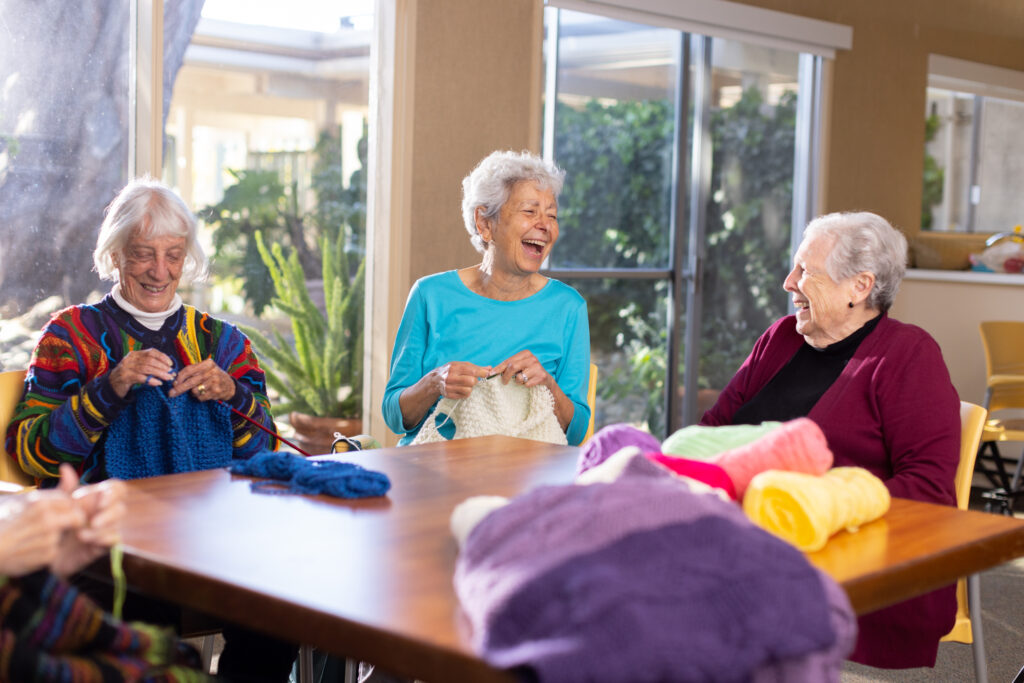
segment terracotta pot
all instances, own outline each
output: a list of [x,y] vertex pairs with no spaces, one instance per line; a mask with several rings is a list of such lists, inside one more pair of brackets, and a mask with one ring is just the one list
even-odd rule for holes
[[292,411],[289,415],[289,421],[296,433],[295,443],[311,454],[321,454],[330,452],[336,431],[348,437],[362,434],[362,419],[355,418],[319,417]]

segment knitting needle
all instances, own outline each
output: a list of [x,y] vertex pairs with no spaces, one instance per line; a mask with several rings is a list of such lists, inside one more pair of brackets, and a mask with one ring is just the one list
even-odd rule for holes
[[311,454],[306,451],[265,426],[247,416],[240,411],[230,406],[222,400],[217,401],[226,406],[235,414],[269,434],[280,441],[291,447],[306,457],[311,457]]
[[[269,434],[280,441],[291,447],[306,457],[311,457],[311,454],[260,423],[252,419],[238,410],[229,405],[224,400],[218,400],[217,402],[229,408],[235,414]],[[147,385],[152,376],[148,374],[144,383]],[[176,376],[177,372],[172,369],[171,376]]]

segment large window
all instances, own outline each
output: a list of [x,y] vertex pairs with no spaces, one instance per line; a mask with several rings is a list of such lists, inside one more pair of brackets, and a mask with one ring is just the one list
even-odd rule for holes
[[[40,328],[50,313],[64,306],[97,299],[110,288],[91,273],[91,254],[105,206],[133,174],[151,173],[173,186],[202,218],[204,244],[214,263],[210,280],[181,293],[186,300],[215,315],[267,332],[281,331],[286,347],[293,344],[289,317],[270,304],[275,289],[255,243],[258,230],[267,246],[280,245],[285,256],[295,253],[314,303],[324,308],[323,255],[327,253],[344,284],[355,286],[365,254],[366,124],[374,0],[353,0],[343,3],[308,0],[280,3],[227,0],[181,0],[147,3],[130,0],[26,3],[0,0],[6,30],[0,49],[4,88],[0,103],[0,318],[3,325],[0,365],[24,368]],[[334,354],[348,353],[347,386],[337,394],[350,409],[359,410],[361,351],[361,293],[345,312],[345,334],[333,336]],[[149,64],[162,53],[163,89],[155,93]],[[164,8],[163,18],[146,15],[155,6]]]
[[[922,228],[941,231],[990,233],[1009,231],[1024,221],[1024,199],[1019,190],[1019,179],[1024,172],[1024,140],[1019,132],[1024,123],[1024,91],[1011,87],[996,88],[981,81],[943,77],[939,72],[931,77],[927,95],[925,164],[922,209]],[[1019,85],[1024,87],[1024,74],[1018,74]],[[992,67],[980,69],[982,79]]]
[[545,152],[568,172],[560,204],[561,239],[548,264],[548,273],[575,286],[589,301],[593,360],[600,368],[597,426],[623,421],[635,424],[659,435],[696,420],[713,402],[767,325],[787,312],[788,298],[782,289],[796,229],[798,237],[811,207],[814,117],[820,57],[746,40],[720,38],[565,9],[547,10],[548,53]]
[[0,45],[0,195],[0,367],[25,368],[40,328],[54,311],[72,302],[78,303],[95,296],[101,285],[91,270],[91,254],[105,205],[128,177],[130,162],[130,0],[63,3],[2,0],[3,36]]

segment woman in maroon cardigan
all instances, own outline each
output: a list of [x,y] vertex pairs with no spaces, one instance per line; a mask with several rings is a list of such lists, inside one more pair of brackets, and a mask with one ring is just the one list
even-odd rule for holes
[[[954,478],[959,458],[960,431],[958,398],[936,342],[922,329],[890,319],[887,314],[905,270],[907,240],[884,219],[871,212],[828,214],[809,223],[783,288],[791,294],[796,314],[778,320],[757,341],[752,352],[700,423],[706,425],[749,424],[807,416],[820,425],[834,454],[834,465],[863,467],[882,479],[893,496],[955,506]],[[859,618],[859,640],[850,660],[889,669],[934,665],[939,639],[951,629],[956,612],[955,586],[950,586]]]

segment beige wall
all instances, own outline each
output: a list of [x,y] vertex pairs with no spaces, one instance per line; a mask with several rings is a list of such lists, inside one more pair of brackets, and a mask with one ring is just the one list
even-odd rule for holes
[[1024,282],[1017,285],[1005,285],[964,282],[946,282],[904,279],[891,312],[894,318],[917,325],[927,330],[939,343],[953,382],[961,399],[981,404],[984,398],[986,374],[983,349],[979,329],[979,322],[991,320],[1007,320],[1024,321]]

